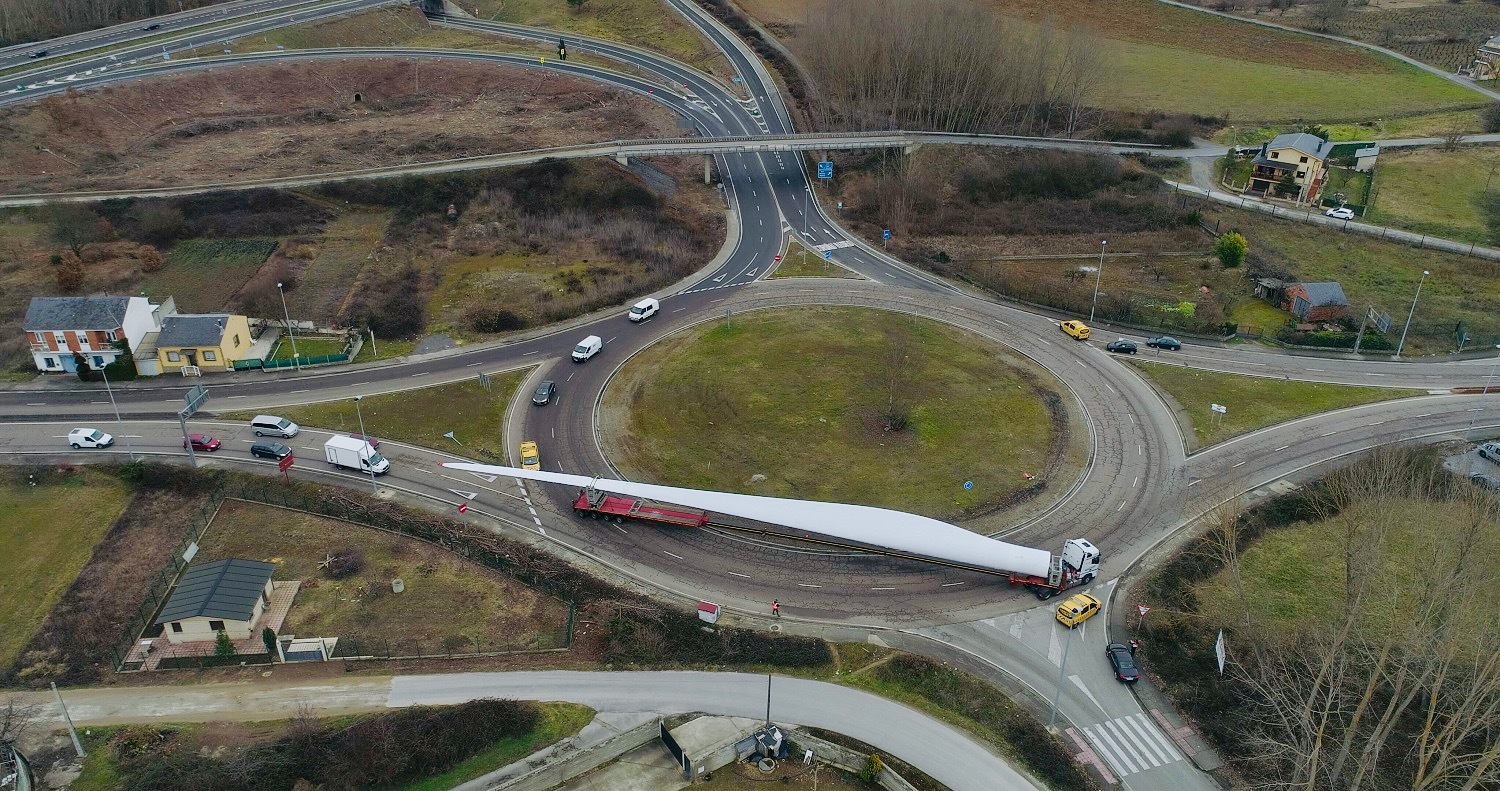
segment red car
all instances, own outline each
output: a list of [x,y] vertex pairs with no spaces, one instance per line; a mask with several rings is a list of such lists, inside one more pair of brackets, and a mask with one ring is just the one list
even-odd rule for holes
[[370,446],[371,450],[379,450],[380,446],[380,442],[376,437],[359,434],[351,434],[349,435],[352,439],[359,440],[364,440]]
[[199,451],[210,452],[218,450],[222,443],[216,438],[199,433],[190,434],[188,440],[184,441],[183,445],[186,450],[190,441],[193,451]]

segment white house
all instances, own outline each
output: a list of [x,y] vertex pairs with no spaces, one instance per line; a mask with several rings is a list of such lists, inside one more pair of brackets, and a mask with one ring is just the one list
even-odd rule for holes
[[145,297],[90,296],[86,297],[34,297],[21,326],[27,334],[35,365],[42,372],[76,371],[75,352],[83,355],[92,367],[98,369],[113,362],[122,354],[115,344],[123,338],[133,353],[145,336],[158,329],[156,313],[159,306],[150,304]]
[[261,617],[270,602],[274,564],[265,562],[240,559],[227,559],[194,566],[183,573],[156,622],[163,626],[163,634],[172,644],[216,640],[219,632],[226,632],[231,640],[243,640],[255,634]]

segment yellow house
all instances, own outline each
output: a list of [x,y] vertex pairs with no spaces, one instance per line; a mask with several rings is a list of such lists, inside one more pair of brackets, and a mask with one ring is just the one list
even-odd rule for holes
[[203,371],[228,371],[233,369],[233,362],[248,356],[253,342],[247,317],[236,314],[170,315],[162,320],[161,329],[156,339],[157,358],[163,373],[181,370],[185,366],[196,366]]
[[1264,145],[1253,161],[1251,176],[1247,192],[1285,198],[1310,203],[1316,200],[1326,178],[1326,163],[1333,148],[1332,144],[1308,133],[1289,133],[1280,135]]

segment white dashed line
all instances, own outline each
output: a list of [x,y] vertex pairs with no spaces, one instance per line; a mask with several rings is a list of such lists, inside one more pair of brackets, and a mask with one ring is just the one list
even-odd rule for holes
[[1331,431],[1320,435],[1320,437],[1324,437],[1331,436],[1339,432],[1335,431]]
[[1247,462],[1243,461],[1242,461],[1233,465],[1232,464],[1232,469],[1237,468],[1244,465]]
[[1273,453],[1274,452],[1279,452],[1279,451],[1287,449],[1290,445],[1285,445],[1274,449]]
[[465,367],[472,367],[477,366],[482,364],[482,362],[474,362],[472,363],[466,364]]
[[1430,416],[1433,413],[1424,413],[1422,414],[1416,415],[1415,417],[1419,418],[1426,417]]
[[960,586],[966,584],[963,582],[955,582],[951,583],[945,583],[940,585],[940,587],[945,587]]
[[806,583],[800,583],[800,582],[796,584],[800,587],[811,588],[820,588],[823,586],[819,585]]
[[731,575],[747,579],[751,579],[750,575],[731,571],[725,572]]
[[662,550],[666,554],[674,558],[679,560],[683,560],[684,558],[669,551]]
[[895,590],[895,587],[873,587],[869,590],[876,591],[886,591]]

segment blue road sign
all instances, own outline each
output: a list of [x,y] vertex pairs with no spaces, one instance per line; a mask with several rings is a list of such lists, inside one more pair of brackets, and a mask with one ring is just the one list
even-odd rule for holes
[[818,179],[831,179],[833,175],[833,163],[830,161],[820,161],[818,164]]
[[974,485],[972,481],[973,480],[969,480],[964,482],[963,486],[965,490],[972,490]]
[[828,250],[824,252],[824,256],[825,260],[831,260],[832,250]]
[[890,229],[883,229],[883,239],[888,241],[891,237],[891,233]]

